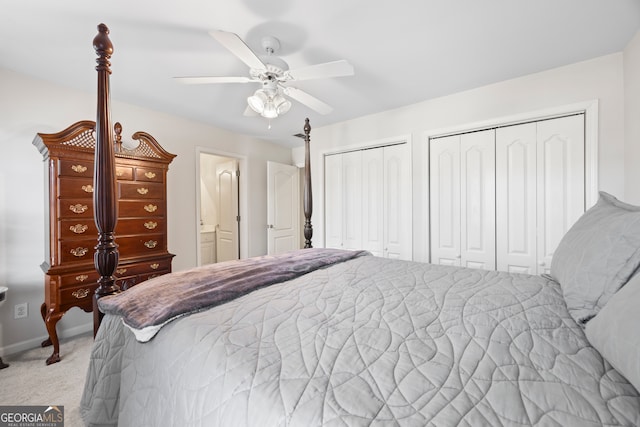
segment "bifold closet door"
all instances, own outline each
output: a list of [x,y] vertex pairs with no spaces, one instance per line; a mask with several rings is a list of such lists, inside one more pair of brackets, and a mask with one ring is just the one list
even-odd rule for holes
[[410,147],[407,143],[387,146],[377,151],[383,151],[383,222],[383,256],[389,258],[412,260],[412,205],[411,201],[412,197]]
[[326,155],[324,167],[325,175],[325,247],[330,248],[342,248],[343,234],[343,202],[342,155]]
[[460,135],[460,166],[461,176],[460,180],[461,232],[461,265],[466,267],[495,270],[496,266],[495,241],[495,134],[494,130],[487,130]]
[[538,122],[537,127],[537,153],[538,167],[537,194],[538,224],[537,247],[537,274],[549,273],[553,254],[563,236],[585,211],[585,155],[584,114],[576,115]]
[[536,274],[548,273],[552,255],[559,241],[584,211],[584,176],[584,114],[500,128],[496,130],[496,176],[497,266],[498,270]]
[[384,224],[384,195],[382,189],[384,185],[384,156],[383,149],[377,148],[362,151],[362,171],[363,175],[362,184],[362,200],[363,204],[362,217],[362,249],[370,251],[375,256],[384,256],[384,234],[383,230]]
[[461,266],[460,225],[460,135],[431,139],[429,143],[430,177],[430,211],[431,263],[457,266]]
[[494,129],[484,131],[469,133],[430,140],[430,206],[431,228],[431,263],[495,270],[495,160]]

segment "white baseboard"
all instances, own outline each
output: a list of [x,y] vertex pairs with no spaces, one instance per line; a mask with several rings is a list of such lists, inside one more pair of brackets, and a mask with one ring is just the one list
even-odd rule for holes
[[[28,350],[40,347],[42,342],[48,338],[48,334],[43,336],[34,338],[9,345],[4,347],[0,347],[0,357],[6,356]],[[58,334],[58,338],[63,339],[72,337],[93,331],[93,323],[92,322],[61,330]]]

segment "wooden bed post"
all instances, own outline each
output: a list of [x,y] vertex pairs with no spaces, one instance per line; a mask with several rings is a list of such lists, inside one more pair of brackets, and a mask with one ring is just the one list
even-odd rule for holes
[[305,151],[305,182],[303,200],[305,221],[304,228],[305,244],[304,248],[312,248],[312,240],[313,230],[311,222],[312,210],[313,206],[312,199],[311,172],[310,171],[310,134],[311,128],[308,117],[306,118],[304,127]]
[[118,246],[115,242],[114,232],[117,221],[117,201],[116,194],[114,145],[111,122],[109,78],[111,73],[109,60],[113,52],[113,46],[108,36],[109,30],[106,25],[101,24],[97,27],[99,32],[93,40],[93,45],[97,55],[98,88],[97,95],[97,114],[95,130],[94,189],[93,199],[94,209],[94,217],[98,233],[98,242],[94,258],[95,266],[100,276],[93,300],[94,336],[97,332],[103,315],[98,308],[98,299],[106,295],[117,293],[119,288],[115,281],[114,273],[117,267],[119,257]]

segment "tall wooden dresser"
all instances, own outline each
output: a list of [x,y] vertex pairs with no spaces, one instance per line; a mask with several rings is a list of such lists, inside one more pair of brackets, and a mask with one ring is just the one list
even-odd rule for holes
[[[40,308],[49,337],[41,346],[53,345],[53,353],[45,363],[50,364],[60,360],[56,324],[69,308],[78,307],[86,312],[92,312],[92,299],[99,276],[94,265],[94,253],[98,234],[93,215],[93,171],[95,142],[93,121],[81,121],[56,134],[38,133],[33,142],[44,158],[48,199],[45,204],[47,220],[45,234],[48,239],[45,248],[46,259],[41,266],[45,274],[45,301]],[[115,232],[119,253],[119,262],[115,274],[117,284],[124,290],[152,277],[170,272],[173,255],[167,249],[166,180],[169,165],[175,156],[165,151],[151,135],[143,132],[134,133],[133,138],[138,144],[134,149],[123,148],[120,123],[114,125],[118,205],[118,220]]]

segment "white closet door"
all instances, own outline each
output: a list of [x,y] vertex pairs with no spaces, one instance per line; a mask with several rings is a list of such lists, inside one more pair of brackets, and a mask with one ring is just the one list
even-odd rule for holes
[[440,264],[460,266],[461,258],[460,235],[460,135],[433,139],[429,141],[430,159],[430,199],[431,263]]
[[342,248],[343,244],[343,190],[342,167],[342,154],[325,156],[325,187],[324,191],[325,195],[325,247],[330,248]]
[[411,183],[410,148],[408,144],[399,144],[372,151],[383,151],[384,165],[384,225],[383,229],[384,237],[384,257],[408,260],[412,260],[412,238],[411,234],[412,222]]
[[362,153],[362,248],[369,251],[376,256],[384,256],[384,195],[382,190],[384,182],[384,151],[382,148],[363,150]]
[[495,225],[495,131],[492,129],[460,135],[460,211],[461,265],[466,267],[496,270]]
[[499,128],[496,131],[496,233],[497,269],[503,271],[536,274],[536,210],[536,122]]
[[568,230],[583,213],[585,208],[584,167],[584,114],[576,115],[538,122],[537,127],[537,143],[538,181],[537,185],[538,193],[537,201],[538,215],[537,257],[538,263],[537,274],[549,273],[552,256],[560,240]]
[[362,165],[361,161],[362,155],[362,151],[355,151],[342,154],[343,221],[343,249],[357,250],[362,248]]

